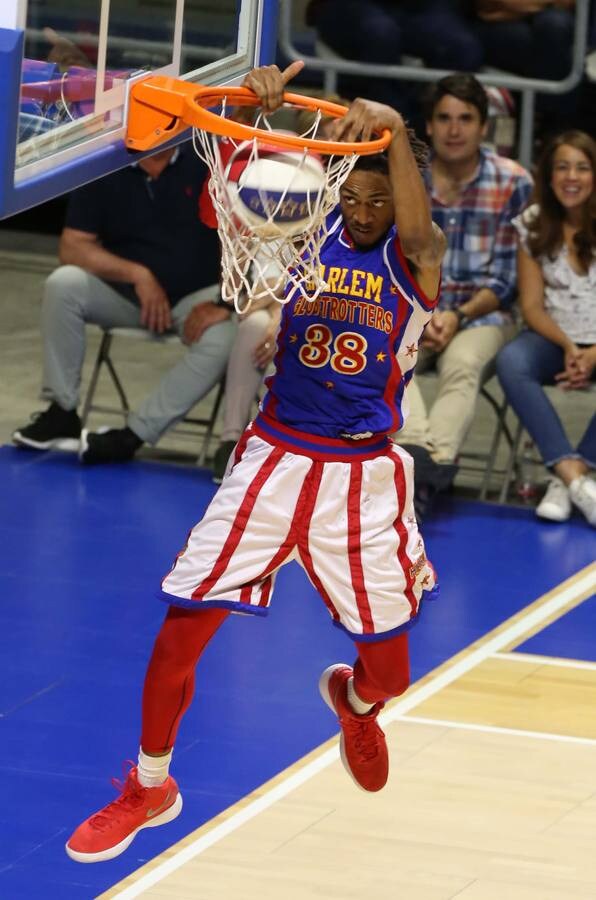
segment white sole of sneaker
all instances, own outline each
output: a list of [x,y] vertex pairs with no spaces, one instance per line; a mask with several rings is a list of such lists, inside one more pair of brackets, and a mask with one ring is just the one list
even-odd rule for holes
[[[321,675],[319,681],[319,691],[322,699],[337,717],[337,711],[334,705],[329,692],[329,682],[334,670],[345,668],[352,668],[346,663],[340,663],[329,666]],[[345,751],[345,745],[343,732],[340,732],[340,756],[343,766],[358,789],[367,794],[372,793],[364,788],[355,778],[349,765]]]
[[88,448],[88,436],[89,430],[84,428],[81,432],[78,449],[78,456],[80,461],[82,461],[84,455]]
[[567,513],[561,513],[561,511],[550,507],[542,508],[540,506],[536,508],[536,516],[545,521],[549,521],[559,523],[567,522],[571,516],[571,510]]
[[79,439],[75,438],[59,438],[44,442],[38,442],[22,436],[19,432],[15,432],[12,437],[13,442],[17,445],[38,450],[58,450],[74,452],[78,451],[79,447]]
[[122,841],[110,848],[104,851],[96,853],[83,853],[76,851],[69,847],[68,842],[65,846],[66,853],[72,859],[80,863],[92,863],[111,860],[125,851],[132,842],[138,833],[145,828],[155,827],[166,824],[174,819],[180,814],[183,805],[182,796],[178,793],[174,802],[166,811],[144,823]]

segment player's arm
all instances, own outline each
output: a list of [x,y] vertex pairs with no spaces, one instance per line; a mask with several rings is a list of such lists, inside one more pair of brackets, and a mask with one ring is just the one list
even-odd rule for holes
[[446,247],[446,240],[441,230],[432,222],[430,204],[425,186],[410,141],[410,134],[401,115],[391,107],[359,98],[352,103],[346,116],[334,123],[332,130],[334,139],[349,141],[367,141],[387,128],[392,132],[392,139],[387,150],[396,224],[403,252],[416,269],[418,282],[428,296],[434,296],[438,290],[440,275],[440,266]]

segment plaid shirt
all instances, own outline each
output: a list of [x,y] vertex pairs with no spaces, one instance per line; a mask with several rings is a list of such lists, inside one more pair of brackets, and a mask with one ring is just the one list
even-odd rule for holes
[[431,198],[433,220],[441,227],[447,238],[447,250],[443,261],[441,295],[438,308],[454,309],[467,301],[481,288],[490,288],[499,299],[501,308],[473,320],[468,327],[491,324],[501,325],[511,321],[510,308],[516,296],[516,233],[511,221],[526,207],[532,187],[532,180],[527,171],[515,161],[499,156],[485,147],[480,147],[480,163],[474,177],[465,187],[456,205],[446,207],[432,190],[431,169],[426,170],[425,179]]

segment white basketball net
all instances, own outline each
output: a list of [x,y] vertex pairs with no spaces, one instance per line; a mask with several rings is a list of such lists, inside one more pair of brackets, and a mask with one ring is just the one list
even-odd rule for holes
[[[237,197],[235,185],[228,180],[226,171],[230,164],[222,162],[219,139],[214,133],[193,128],[193,144],[198,155],[207,165],[211,173],[209,191],[217,218],[222,257],[222,297],[234,305],[238,312],[246,312],[253,301],[273,298],[282,304],[290,301],[297,292],[313,302],[327,286],[321,276],[320,249],[327,236],[326,219],[331,210],[339,204],[339,189],[356,163],[357,154],[328,156],[323,185],[315,200],[308,204],[308,216],[300,233],[290,235],[278,227],[275,219],[290,187],[290,181],[275,207],[267,210],[268,216],[262,225],[248,226],[234,214],[234,205]],[[249,142],[227,138],[236,149],[242,148],[242,158],[251,162],[259,158],[259,140],[253,139]],[[318,109],[313,125],[300,136],[307,138],[316,136],[323,115]],[[265,116],[261,112],[257,119],[257,127],[273,131]],[[309,154],[303,151],[303,163]],[[225,102],[221,114],[225,116]]]

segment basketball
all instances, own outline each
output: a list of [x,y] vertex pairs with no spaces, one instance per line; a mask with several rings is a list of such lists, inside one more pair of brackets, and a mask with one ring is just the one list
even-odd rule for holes
[[228,184],[232,200],[232,211],[241,223],[263,238],[271,238],[296,235],[307,230],[323,193],[326,182],[324,166],[315,155],[280,150],[273,153],[268,149],[267,155],[251,159],[237,174],[237,181],[232,177]]

